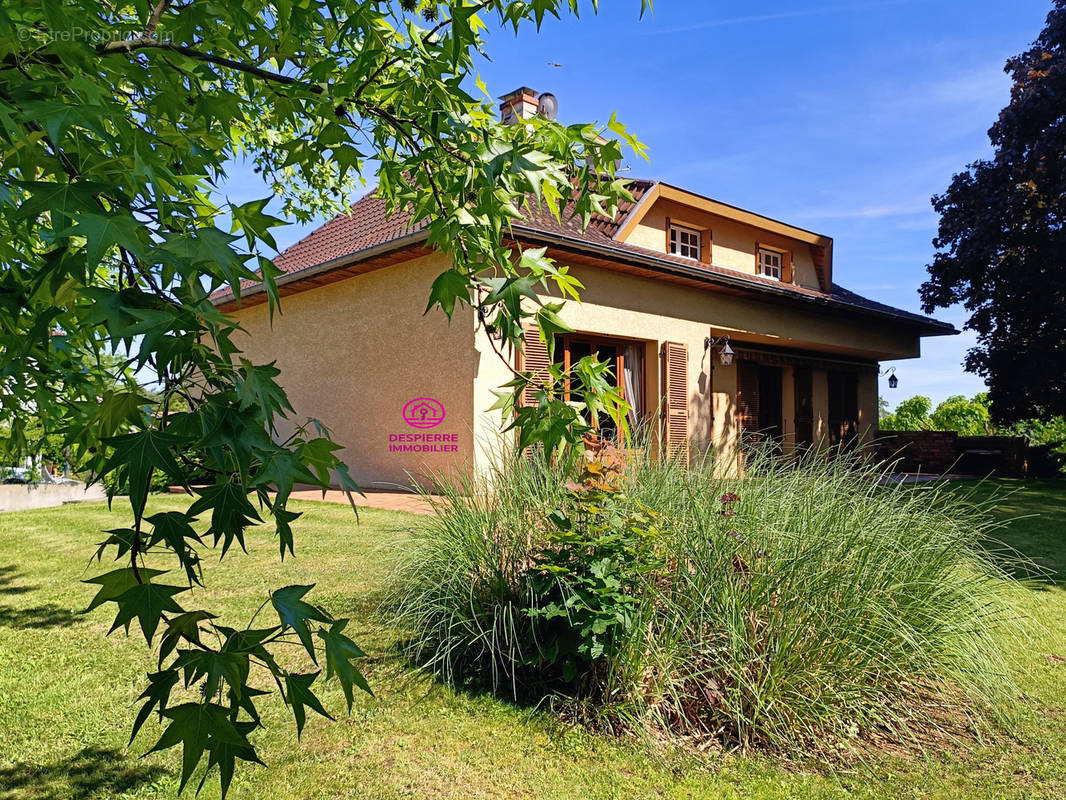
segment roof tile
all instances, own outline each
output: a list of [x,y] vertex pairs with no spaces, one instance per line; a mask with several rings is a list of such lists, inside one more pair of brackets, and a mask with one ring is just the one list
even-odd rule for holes
[[[281,252],[273,261],[283,273],[295,273],[349,257],[423,229],[427,222],[412,225],[408,214],[404,210],[387,217],[385,201],[372,192],[351,205],[348,209]],[[621,202],[615,219],[593,214],[588,226],[583,229],[580,219],[573,217],[573,203],[568,203],[556,221],[545,205],[528,204],[526,218],[515,226],[532,232],[572,238],[578,246],[583,243],[608,247],[620,255],[631,254],[676,263],[690,270],[695,267],[710,274],[743,280],[754,288],[762,287],[779,291],[782,284],[746,272],[700,263],[673,254],[656,251],[612,239],[640,199],[655,185],[654,181],[639,179],[628,184],[635,201]],[[792,284],[787,288],[796,294],[825,300],[831,303],[941,327],[948,331],[951,326],[926,317],[872,301],[834,284],[829,293]],[[220,300],[231,295],[225,288],[213,295]],[[254,281],[242,281],[242,288],[260,285]]]

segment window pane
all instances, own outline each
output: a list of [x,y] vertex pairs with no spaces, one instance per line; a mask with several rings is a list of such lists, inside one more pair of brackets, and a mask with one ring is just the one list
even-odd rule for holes
[[684,257],[698,260],[700,256],[700,233],[683,227],[671,225],[669,230],[670,252]]

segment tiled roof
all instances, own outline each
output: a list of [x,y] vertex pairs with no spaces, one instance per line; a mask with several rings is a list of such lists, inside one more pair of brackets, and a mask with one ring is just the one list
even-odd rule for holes
[[[411,226],[409,214],[400,210],[390,218],[385,217],[385,201],[372,192],[350,206],[348,210],[331,220],[285,250],[273,261],[282,272],[289,273],[340,259],[420,230],[426,224]],[[604,241],[609,241],[636,204],[625,200],[620,206],[615,220],[599,215],[594,215],[586,231],[587,235],[601,234]],[[546,208],[532,208],[530,218],[551,228],[560,227]],[[582,232],[579,220],[569,219],[573,208],[571,203],[562,213],[562,229],[576,233]],[[646,180],[634,180],[628,187],[637,202],[654,183]]]
[[[642,197],[656,184],[652,180],[634,180],[628,185],[635,202],[622,202],[614,219],[595,214],[586,228],[572,214],[573,206],[569,203],[557,221],[544,206],[532,204],[527,208],[526,218],[514,224],[515,234],[564,240],[573,247],[601,250],[620,259],[626,257],[675,269],[693,277],[723,281],[747,289],[819,302],[829,306],[891,317],[917,324],[939,333],[955,333],[952,326],[933,319],[872,301],[834,284],[829,292],[778,282],[745,272],[698,262],[673,254],[656,251],[612,239]],[[276,267],[296,280],[296,273],[336,262],[340,265],[373,248],[399,240],[424,228],[426,223],[411,226],[409,214],[401,210],[386,218],[384,201],[372,192],[351,205],[347,210],[283,251],[274,260]],[[217,302],[227,302],[233,298],[229,290],[221,290],[214,295]],[[260,285],[253,281],[243,281],[242,289]]]
[[835,301],[858,308],[879,313],[910,319],[919,323],[925,323],[943,327],[945,331],[956,332],[953,326],[930,317],[896,308],[861,296],[837,284],[832,283],[830,297]]
[[421,229],[425,224],[411,227],[409,215],[400,211],[390,218],[386,216],[385,201],[374,193],[370,193],[349,207],[348,211],[340,214],[283,251],[274,259],[274,263],[282,272],[289,273],[333,261],[399,238],[404,235]]

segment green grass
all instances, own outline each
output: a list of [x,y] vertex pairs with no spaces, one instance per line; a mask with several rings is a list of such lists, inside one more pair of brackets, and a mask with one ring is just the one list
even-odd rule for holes
[[[268,589],[291,583],[318,583],[317,595],[331,611],[361,619],[356,638],[372,656],[366,670],[378,697],[359,699],[351,717],[343,715],[343,698],[335,684],[325,694],[326,707],[340,716],[337,722],[310,718],[300,744],[281,704],[267,703],[261,753],[269,766],[239,771],[230,794],[234,798],[713,798],[864,797],[967,798],[1060,797],[1066,794],[1066,664],[1047,656],[1066,657],[1066,481],[1030,483],[992,482],[977,491],[1015,491],[999,503],[1003,516],[1040,515],[1013,520],[998,536],[1046,569],[1018,601],[1030,635],[1015,654],[1021,666],[1016,740],[999,740],[933,759],[902,761],[886,758],[873,765],[833,775],[782,768],[764,759],[728,757],[699,762],[673,754],[652,753],[638,742],[612,739],[561,726],[548,712],[522,709],[491,697],[458,693],[387,668],[383,657],[394,644],[389,633],[367,620],[388,568],[389,552],[403,544],[417,517],[366,509],[358,526],[345,506],[305,503],[297,534],[297,558],[279,564],[274,540],[266,532],[249,536],[250,554],[233,553],[220,565],[207,565],[212,594],[211,606],[225,609],[232,623],[249,617]],[[95,573],[86,562],[101,529],[122,525],[121,513],[108,514],[103,504],[88,504],[0,516],[0,800],[88,797],[171,798],[177,793],[178,753],[141,757],[160,730],[151,722],[131,748],[125,745],[145,673],[153,667],[141,640],[105,634],[111,620],[105,609],[79,615],[93,592],[78,581]],[[153,498],[153,510],[180,507],[180,498]],[[202,796],[217,797],[216,783],[208,781]]]

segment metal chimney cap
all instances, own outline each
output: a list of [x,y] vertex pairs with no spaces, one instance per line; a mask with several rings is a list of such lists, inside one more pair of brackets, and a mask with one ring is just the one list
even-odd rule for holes
[[558,100],[554,94],[545,92],[538,96],[538,112],[544,117],[549,120],[556,120],[558,113]]

